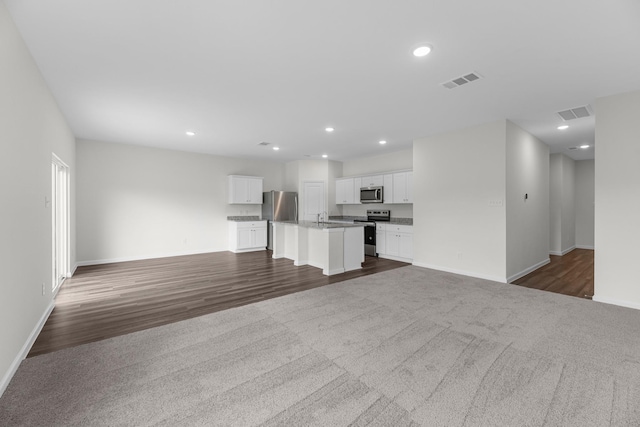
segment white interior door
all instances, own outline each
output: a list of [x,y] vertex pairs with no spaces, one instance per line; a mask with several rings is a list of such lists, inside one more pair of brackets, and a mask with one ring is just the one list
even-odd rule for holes
[[304,199],[303,219],[309,221],[317,221],[317,214],[323,215],[325,210],[325,186],[324,182],[317,182],[304,182],[304,187],[303,191]]
[[52,289],[54,293],[70,273],[69,256],[69,176],[69,169],[67,165],[54,154],[52,157],[52,263]]

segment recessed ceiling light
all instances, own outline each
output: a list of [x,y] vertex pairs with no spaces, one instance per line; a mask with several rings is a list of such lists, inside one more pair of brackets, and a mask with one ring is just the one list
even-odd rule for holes
[[427,45],[423,45],[418,47],[413,50],[413,55],[417,57],[423,57],[427,55],[431,52],[432,48],[431,46]]
[[585,149],[586,149],[590,147],[590,145],[586,144],[582,145],[578,148]]
[[334,128],[332,127],[329,127],[325,128],[325,131],[328,132],[333,132],[334,130]]
[[323,154],[322,156],[323,158],[327,158],[329,156],[327,154]]
[[195,132],[191,131],[187,131],[185,132],[187,136],[194,136],[195,134]]
[[275,146],[272,148],[274,151],[278,151],[279,149],[279,147]]
[[380,139],[379,144],[383,145],[387,143],[387,141],[385,140],[381,140]]
[[560,130],[565,130],[569,128],[569,126],[567,125],[560,125],[562,126],[558,126],[557,129]]

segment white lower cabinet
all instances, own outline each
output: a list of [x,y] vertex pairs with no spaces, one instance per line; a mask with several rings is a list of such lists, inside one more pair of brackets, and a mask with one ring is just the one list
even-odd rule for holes
[[376,224],[376,251],[378,255],[382,255],[386,253],[386,228],[385,224]]
[[376,249],[379,255],[389,258],[407,262],[412,262],[413,256],[413,227],[409,225],[381,224],[376,224]]
[[229,250],[233,252],[247,252],[252,251],[265,250],[267,245],[267,221],[229,221]]

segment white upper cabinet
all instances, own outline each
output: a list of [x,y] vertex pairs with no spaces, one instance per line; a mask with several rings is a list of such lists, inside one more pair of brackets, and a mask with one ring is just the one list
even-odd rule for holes
[[388,204],[393,203],[393,193],[394,195],[393,186],[393,174],[383,174],[383,201]]
[[263,182],[263,178],[261,177],[230,175],[228,177],[228,204],[262,204]]
[[383,186],[384,184],[384,180],[383,175],[372,175],[370,176],[365,176],[361,177],[362,183],[361,187]]
[[413,203],[413,171],[402,171],[373,175],[359,176],[348,178],[342,178],[336,179],[336,205],[349,204],[360,204],[360,188],[383,186],[383,203],[388,204],[409,204]]
[[355,177],[354,180],[353,199],[353,203],[356,204],[361,204],[360,199],[360,190],[363,186],[361,177]]
[[412,170],[407,172],[399,172],[393,174],[393,203],[412,203],[413,201],[412,189],[413,185],[413,174]]
[[336,204],[350,204],[359,203],[359,186],[358,189],[358,197],[356,201],[355,193],[355,183],[354,178],[346,178],[342,179],[336,179]]

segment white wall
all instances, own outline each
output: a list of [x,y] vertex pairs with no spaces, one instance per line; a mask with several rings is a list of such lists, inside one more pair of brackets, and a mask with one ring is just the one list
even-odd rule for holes
[[408,149],[395,152],[375,155],[349,160],[343,162],[343,176],[365,175],[375,173],[411,169],[413,168],[413,149]]
[[339,209],[335,203],[335,178],[342,175],[342,162],[327,160],[299,160],[286,163],[286,181],[287,191],[294,191],[298,192],[300,218],[302,219],[305,195],[304,192],[304,182],[323,182],[325,186],[325,206],[324,210],[330,215],[340,215]]
[[327,190],[327,212],[331,215],[340,215],[340,210],[336,204],[336,189],[335,180],[343,175],[343,163],[335,161],[328,161]]
[[[74,137],[2,1],[0,4],[0,138],[2,150],[3,165],[0,169],[0,182],[2,206],[2,220],[0,224],[0,260],[2,269],[0,307],[0,395],[35,338],[53,305],[52,284],[52,245],[51,206],[45,206],[45,198],[51,199],[51,161],[53,152],[70,167],[71,189],[71,262],[75,262],[75,145]],[[45,295],[41,295],[43,282],[45,286]]]
[[283,191],[295,192],[299,192],[299,185],[298,174],[299,166],[297,161],[293,161],[295,162],[290,162],[286,163],[285,168],[285,183]]
[[[409,149],[386,154],[382,154],[345,161],[343,164],[343,176],[352,176],[372,174],[376,174],[382,172],[413,169],[413,149]],[[366,216],[366,209],[386,209],[391,211],[392,218],[413,218],[413,204],[381,204],[376,206],[355,204],[357,205],[340,205],[342,211],[342,215],[349,216]]]
[[227,174],[264,176],[264,190],[281,189],[284,185],[285,164],[281,163],[230,158],[128,145],[85,141],[77,141],[78,177],[77,225],[78,229],[78,260],[83,264],[121,260],[139,259],[228,250],[227,215],[261,215],[261,205],[227,205]]
[[512,281],[549,262],[549,147],[541,141],[508,120],[506,126],[506,199],[507,273],[508,281]]
[[586,249],[594,249],[594,234],[595,220],[594,216],[595,194],[594,188],[595,182],[595,160],[583,160],[575,162],[575,237],[576,247]]
[[550,199],[549,216],[550,220],[549,235],[549,253],[553,255],[563,255],[575,248],[575,220],[576,216],[575,207],[575,161],[561,153],[555,153],[550,156]]
[[640,157],[640,91],[600,98],[596,102],[596,132],[595,195],[595,242],[597,249],[595,253],[595,300],[630,306],[640,309],[640,283],[637,266],[640,253],[638,246],[640,239],[640,227],[637,222],[640,217],[640,168],[638,164]]
[[549,229],[549,253],[560,255],[562,252],[562,194],[563,187],[562,182],[563,173],[562,175],[562,154],[558,153],[550,154],[549,162],[550,178],[550,189],[549,220],[550,224]]
[[[414,264],[449,271],[506,282],[506,212],[504,204],[506,193],[505,183],[506,169],[505,141],[506,137],[506,120],[495,122],[421,139],[415,140],[413,150],[414,190]],[[490,201],[499,201],[503,205],[490,207]]]
[[565,253],[575,248],[575,161],[567,156],[562,155],[562,172],[563,176],[562,181],[562,220],[561,234],[562,238],[562,252]]

